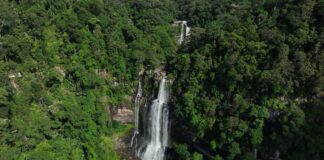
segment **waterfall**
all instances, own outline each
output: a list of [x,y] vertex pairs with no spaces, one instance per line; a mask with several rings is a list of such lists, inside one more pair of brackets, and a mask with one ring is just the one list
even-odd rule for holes
[[169,109],[167,104],[168,102],[168,92],[167,87],[168,81],[166,77],[164,77],[161,81],[159,87],[158,95],[157,99],[153,99],[151,106],[149,107],[148,118],[147,116],[148,123],[145,129],[146,130],[148,131],[148,135],[144,138],[144,142],[140,148],[137,153],[137,156],[141,158],[143,160],[162,160],[164,159],[164,155],[165,149],[166,148],[168,144],[169,124]]
[[131,146],[132,148],[135,140],[136,142],[135,147],[135,149],[137,145],[137,141],[136,137],[139,133],[139,114],[140,100],[142,96],[142,88],[140,80],[138,84],[137,92],[134,102],[135,109],[134,122],[134,131],[131,141]]
[[182,43],[184,40],[184,22],[182,21],[180,28],[181,26],[180,31],[181,29],[180,34],[180,36],[178,40],[178,43],[181,44],[182,44]]
[[182,44],[184,42],[185,38],[189,37],[190,35],[190,27],[188,27],[187,22],[188,21],[180,21],[181,25],[180,23],[180,35],[178,40],[178,44]]

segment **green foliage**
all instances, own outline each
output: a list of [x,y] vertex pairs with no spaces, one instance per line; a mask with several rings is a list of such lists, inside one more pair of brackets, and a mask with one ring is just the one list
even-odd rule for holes
[[175,147],[175,149],[177,153],[178,154],[180,159],[190,159],[190,153],[188,151],[188,146],[185,144],[176,144]]
[[[129,129],[112,123],[111,110],[128,102],[125,97],[129,97],[133,92],[139,71],[145,68],[155,68],[165,61],[167,55],[175,53],[176,44],[172,30],[169,24],[170,20],[174,19],[169,9],[172,3],[168,1],[164,1],[170,5],[158,11],[148,6],[164,7],[163,3],[153,1],[147,2],[126,2],[101,0],[89,1],[62,0],[18,1],[5,0],[0,2],[0,159],[117,159],[121,159],[114,149],[114,135]],[[136,4],[145,6],[137,9]]]
[[203,156],[200,154],[196,152],[193,154],[193,160],[203,160]]
[[[246,0],[140,0],[136,1],[100,0],[67,1],[59,0],[2,0],[0,4],[0,159],[120,159],[119,155],[113,150],[114,134],[130,130],[111,121],[110,109],[129,103],[127,97],[131,96],[139,72],[144,69],[148,70],[163,67],[167,69],[169,79],[173,80],[171,91],[172,119],[181,126],[171,130],[179,134],[174,138],[174,148],[180,159],[254,159],[252,152],[258,150],[258,159],[272,159],[278,150],[282,159],[310,159],[319,160],[324,157],[323,148],[323,99],[324,80],[323,28],[324,6],[321,0],[298,1],[294,0],[270,0],[266,1]],[[187,20],[192,29],[189,42],[177,48],[173,29],[170,24],[176,19]]]
[[[201,150],[205,151],[203,158],[228,159],[254,159],[254,151],[258,150],[258,159],[269,159],[274,158],[276,150],[280,152],[280,159],[321,159],[324,155],[321,150],[313,151],[306,149],[302,143],[317,146],[323,143],[322,138],[318,138],[318,142],[312,141],[315,131],[308,131],[314,129],[318,133],[323,131],[321,127],[322,123],[315,126],[308,120],[317,117],[309,112],[311,110],[321,112],[321,107],[307,108],[313,105],[313,99],[323,102],[323,62],[323,52],[319,50],[323,45],[323,14],[319,14],[318,10],[323,10],[323,2],[314,0],[306,1],[261,1],[247,0],[241,1],[221,0],[178,0],[177,2],[179,10],[178,17],[188,21],[192,28],[190,41],[180,47],[177,55],[170,57],[168,71],[174,82],[172,88],[175,117],[183,127],[175,127],[174,132],[178,133],[176,141],[182,144],[188,144],[188,152],[192,154]],[[299,138],[304,136],[308,138]]]

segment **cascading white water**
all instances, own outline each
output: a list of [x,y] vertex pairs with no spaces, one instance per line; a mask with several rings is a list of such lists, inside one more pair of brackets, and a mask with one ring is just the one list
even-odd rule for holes
[[[162,160],[164,159],[164,155],[165,149],[166,148],[168,144],[169,124],[169,110],[167,105],[168,101],[168,95],[167,86],[168,82],[166,77],[164,77],[161,81],[160,83],[158,95],[157,99],[153,100],[152,104],[149,109],[150,109],[148,116],[148,124],[146,130],[148,130],[148,134],[146,138],[145,136],[145,141],[137,153],[137,156],[141,158],[143,160]],[[146,149],[143,152],[142,149]]]
[[180,36],[178,40],[178,43],[181,44],[182,44],[182,43],[184,40],[184,25],[183,20],[180,27],[182,28],[180,28],[181,32],[180,30]]
[[178,40],[178,44],[182,44],[184,42],[185,38],[190,36],[190,27],[188,27],[187,22],[188,21],[179,21],[181,22],[180,31],[180,35]]
[[135,142],[136,140],[135,149],[137,145],[137,141],[136,137],[139,133],[139,114],[140,100],[142,96],[142,88],[140,80],[138,84],[137,92],[134,102],[135,111],[134,122],[134,131],[131,141],[131,146],[132,148],[134,144],[134,140]]

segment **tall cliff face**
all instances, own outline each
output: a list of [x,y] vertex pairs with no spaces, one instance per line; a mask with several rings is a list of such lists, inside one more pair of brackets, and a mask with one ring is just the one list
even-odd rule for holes
[[[117,149],[121,155],[122,159],[127,159],[132,160],[139,159],[143,159],[144,154],[146,149],[152,138],[152,128],[155,128],[155,124],[151,123],[155,115],[151,116],[157,112],[153,110],[159,105],[152,106],[159,101],[157,97],[161,97],[161,91],[159,91],[161,87],[161,82],[165,79],[166,75],[163,66],[159,68],[154,70],[143,70],[139,73],[139,77],[138,82],[136,88],[134,86],[134,92],[131,105],[127,105],[124,107],[119,107],[114,111],[114,120],[124,123],[134,123],[134,127],[133,132],[128,135],[117,142],[117,146],[119,146]],[[162,123],[162,121],[167,121],[169,116],[164,108],[165,104],[166,103],[162,102],[161,112],[161,117],[159,118],[161,123],[161,128],[165,128],[169,129],[169,123]],[[161,142],[161,147],[155,147],[157,148],[166,148],[169,142],[165,141]],[[157,136],[162,138],[160,139],[167,139],[168,135],[162,134],[161,130],[161,134]],[[163,94],[169,94],[169,90],[165,87]],[[163,84],[168,86],[169,81]],[[160,129],[156,129],[156,132],[160,132]],[[164,149],[163,150],[163,156],[158,157],[164,157]],[[167,115],[167,117],[163,116],[162,115]]]
[[168,120],[169,113],[167,104],[169,92],[168,91],[168,85],[169,83],[166,77],[166,73],[161,68],[154,70],[148,70],[141,73],[136,95],[134,99],[134,109],[138,115],[135,115],[135,127],[132,139],[131,140],[131,145],[134,149],[136,155],[142,159],[163,159],[165,149],[168,144],[167,142],[168,136],[169,125]]
[[168,101],[169,97],[168,88],[168,80],[165,75],[159,83],[158,95],[150,103],[145,109],[146,114],[144,116],[146,125],[143,126],[145,134],[144,135],[143,140],[139,147],[136,151],[136,155],[143,160],[164,160],[165,150],[168,144],[169,134],[169,112]]

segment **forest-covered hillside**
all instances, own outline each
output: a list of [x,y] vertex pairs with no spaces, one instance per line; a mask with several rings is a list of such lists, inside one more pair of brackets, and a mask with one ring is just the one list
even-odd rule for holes
[[177,55],[170,57],[169,61],[168,70],[174,79],[172,96],[174,100],[174,111],[176,122],[173,133],[174,138],[177,142],[176,149],[182,159],[201,159],[203,154],[205,159],[224,159],[228,160],[237,159],[280,159],[300,160],[313,159],[319,160],[324,158],[324,102],[324,50],[323,46],[324,38],[324,1],[320,0],[209,0],[179,0],[179,18],[188,20],[193,27],[190,42],[180,48]]
[[176,43],[169,22],[173,20],[172,7],[171,2],[166,1],[154,2],[141,1],[137,2],[92,0],[0,0],[0,125],[0,159],[8,160],[13,159],[49,159],[119,159],[111,145],[111,135],[125,128],[111,121],[111,110],[119,106],[131,104],[129,97],[133,95],[138,73],[144,68],[149,69],[158,67],[167,54],[175,53]]
[[[135,93],[139,72],[164,67],[172,84],[170,89],[171,129],[171,146],[168,150],[169,158],[179,160],[200,160],[204,159],[225,160],[281,159],[286,160],[322,160],[324,156],[324,19],[324,0],[319,0],[0,0],[0,159],[8,160],[69,159],[107,160],[122,159],[114,148],[113,135],[125,133],[130,129],[129,125],[123,125],[112,120],[112,111],[121,106],[132,106],[131,98]],[[190,37],[181,45],[177,45],[176,35],[178,31],[171,26],[175,20],[186,20],[191,28]]]

